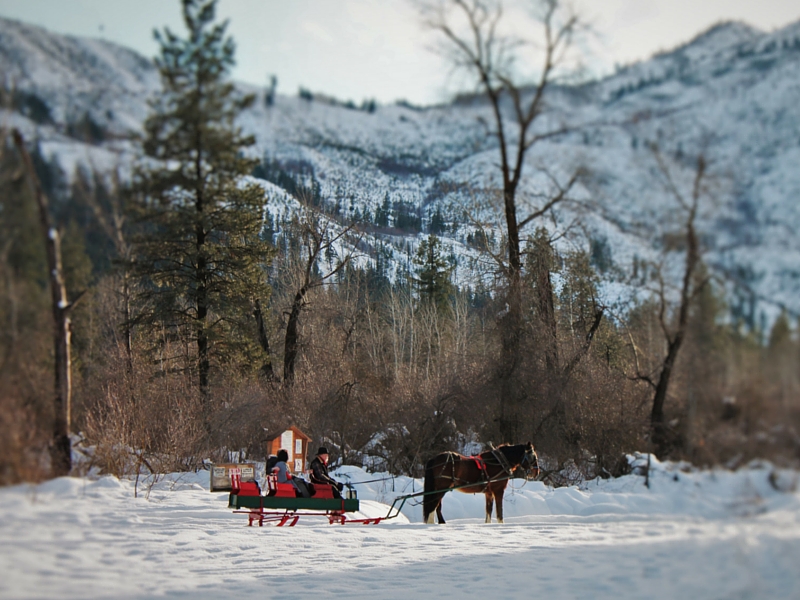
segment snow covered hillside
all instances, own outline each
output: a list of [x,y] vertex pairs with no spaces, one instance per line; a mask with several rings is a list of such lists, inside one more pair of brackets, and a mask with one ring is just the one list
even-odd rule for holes
[[[590,173],[577,193],[582,203],[561,208],[556,222],[539,223],[558,230],[579,216],[581,225],[559,242],[563,248],[589,248],[604,271],[606,303],[637,293],[629,281],[639,260],[657,257],[677,226],[675,202],[660,180],[649,145],[657,143],[676,168],[691,169],[692,159],[701,151],[709,161],[714,191],[703,207],[700,223],[708,263],[727,278],[731,312],[756,327],[768,324],[782,306],[800,315],[800,101],[800,22],[768,34],[739,23],[722,23],[675,50],[624,68],[604,80],[553,91],[547,123],[577,126],[573,133],[534,146],[521,193],[531,199],[547,185],[544,170],[562,179],[581,166]],[[489,214],[474,201],[497,182],[497,150],[480,121],[490,116],[481,100],[464,99],[451,105],[419,109],[402,105],[380,106],[371,113],[320,100],[281,95],[268,107],[261,90],[242,85],[242,90],[259,94],[258,103],[242,117],[242,126],[257,137],[256,153],[268,163],[264,177],[288,176],[303,181],[346,218],[373,220],[385,205],[393,209],[385,227],[372,229],[364,249],[373,259],[381,255],[393,270],[406,264],[437,213],[445,219],[441,237],[460,265],[455,275],[463,282],[471,282],[469,237],[476,232],[465,212],[474,217]],[[0,20],[0,54],[7,101],[0,117],[5,125],[19,126],[30,139],[39,139],[45,153],[57,157],[68,176],[79,162],[102,168],[130,165],[134,150],[126,135],[138,131],[148,110],[146,99],[158,91],[158,75],[148,60],[107,42],[59,36],[15,21]],[[399,228],[400,215],[411,218]]]
[[[61,478],[40,484],[0,488],[0,597],[6,599],[59,598],[287,598],[310,597],[383,598],[797,598],[800,591],[800,494],[797,490],[798,473],[759,463],[737,471],[693,471],[679,465],[652,461],[649,489],[641,475],[589,482],[580,487],[550,489],[539,483],[514,484],[506,497],[506,524],[483,524],[483,497],[450,493],[442,506],[448,525],[423,525],[418,507],[409,507],[403,517],[377,525],[328,525],[310,518],[293,528],[247,527],[247,518],[227,510],[227,495],[208,493],[208,473],[170,475],[160,480],[145,497],[146,486],[140,483],[138,499],[133,497],[134,482],[106,476],[99,479]],[[401,478],[357,486],[366,512],[382,514],[393,497],[420,489],[422,481]],[[333,474],[341,480],[364,481],[380,476],[345,466]]]

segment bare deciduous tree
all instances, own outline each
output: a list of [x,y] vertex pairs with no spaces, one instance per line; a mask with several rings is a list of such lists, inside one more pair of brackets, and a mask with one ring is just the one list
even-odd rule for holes
[[[565,184],[555,182],[555,192],[539,198],[539,206],[530,209],[528,214],[520,216],[519,190],[525,166],[525,157],[532,147],[543,140],[567,133],[565,127],[536,127],[545,110],[545,94],[554,81],[560,66],[564,65],[574,37],[582,24],[578,16],[558,0],[537,0],[531,4],[541,24],[541,66],[537,81],[531,86],[524,86],[515,72],[515,65],[521,59],[520,50],[533,45],[501,32],[504,5],[498,0],[442,0],[421,3],[425,24],[442,35],[446,43],[445,54],[453,65],[471,74],[491,107],[493,122],[491,133],[497,140],[500,156],[499,166],[502,178],[502,203],[505,222],[506,254],[500,264],[508,286],[507,297],[508,309],[501,323],[503,339],[499,378],[502,385],[499,422],[501,436],[509,438],[513,436],[513,417],[507,414],[507,407],[515,401],[511,379],[518,365],[520,338],[523,329],[521,275],[522,271],[521,230],[567,199],[578,180],[580,172],[576,172]],[[543,315],[547,321],[542,327],[555,332],[554,314],[548,312]],[[552,347],[548,355],[552,357],[557,353],[555,336],[551,336]],[[542,295],[552,294],[547,285],[538,289]],[[538,304],[547,306],[553,299],[544,299]]]
[[93,185],[82,177],[78,177],[77,184],[83,201],[87,204],[104,233],[113,243],[117,258],[122,266],[119,272],[119,293],[123,318],[122,325],[122,331],[127,360],[126,368],[129,375],[133,373],[133,333],[131,301],[132,297],[132,283],[129,267],[132,256],[132,248],[125,231],[126,220],[121,191],[120,176],[118,170],[113,171],[113,185],[110,191],[108,203],[105,207],[98,197],[98,189],[101,185],[97,168],[93,166],[91,171],[94,175],[95,180]]
[[[294,382],[296,363],[299,350],[299,326],[301,312],[307,304],[307,296],[310,290],[324,285],[344,269],[351,259],[354,251],[346,248],[356,248],[357,241],[347,239],[355,230],[354,224],[344,228],[337,227],[335,223],[306,205],[303,210],[303,220],[299,225],[299,236],[302,241],[298,259],[300,272],[299,286],[293,298],[289,311],[284,344],[284,381],[288,386]],[[318,273],[319,259],[328,252],[345,253],[333,268],[325,273]]]
[[52,224],[49,211],[48,200],[43,191],[21,133],[16,128],[13,132],[14,142],[22,158],[29,184],[39,210],[39,220],[43,238],[45,243],[51,295],[51,301],[54,330],[55,376],[54,421],[51,448],[52,471],[55,476],[65,475],[70,472],[72,464],[71,457],[70,430],[72,387],[71,382],[70,313],[79,297],[73,302],[68,302],[63,275],[59,232]]
[[686,193],[676,180],[672,170],[657,147],[653,146],[652,150],[666,189],[676,202],[680,212],[681,224],[680,240],[685,252],[676,301],[671,301],[664,266],[659,266],[654,270],[657,283],[658,321],[663,336],[665,352],[649,372],[642,369],[638,349],[631,336],[631,345],[634,355],[636,373],[633,378],[647,383],[653,390],[651,417],[651,438],[659,455],[669,450],[670,441],[665,420],[664,408],[671,380],[681,347],[686,337],[692,303],[711,279],[706,274],[698,279],[698,272],[702,262],[702,252],[696,226],[701,200],[708,192],[706,159],[701,153],[697,158],[690,192]]

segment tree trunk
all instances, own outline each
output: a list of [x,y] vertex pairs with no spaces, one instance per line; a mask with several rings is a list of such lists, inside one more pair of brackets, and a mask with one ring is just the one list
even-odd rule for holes
[[553,291],[551,277],[552,249],[549,243],[543,240],[538,240],[535,251],[537,255],[536,260],[535,285],[537,314],[544,344],[545,360],[548,373],[551,379],[555,379],[559,377],[560,364],[557,340],[557,326],[554,306]]
[[684,331],[680,330],[669,344],[667,356],[664,360],[661,372],[655,390],[651,415],[652,440],[656,448],[657,455],[662,456],[667,449],[668,444],[666,427],[664,421],[664,406],[669,386],[671,376],[683,339]]
[[[197,310],[196,323],[196,339],[198,354],[198,365],[199,387],[203,400],[203,404],[207,419],[208,403],[208,394],[210,363],[209,358],[209,344],[207,327],[208,309],[208,281],[206,249],[206,229],[204,221],[205,203],[205,178],[203,173],[202,158],[206,147],[201,128],[197,128],[195,133],[194,148],[195,200],[196,220],[195,224],[196,252],[197,263],[195,271],[197,278],[196,306]],[[198,71],[196,84],[197,92],[197,98],[202,98],[203,90]],[[210,423],[206,422],[207,428]]]
[[284,381],[290,386],[294,381],[296,361],[298,352],[298,337],[299,319],[306,293],[306,289],[304,285],[296,294],[292,306],[288,322],[285,340],[284,363]]
[[508,276],[509,286],[507,299],[508,311],[504,318],[502,329],[501,363],[498,375],[500,379],[500,400],[499,431],[502,442],[514,443],[517,435],[518,407],[519,402],[514,381],[520,357],[523,320],[522,316],[521,261],[520,243],[515,198],[516,186],[509,181],[507,159],[503,152],[504,196],[504,204],[508,241]]
[[61,255],[59,234],[51,224],[47,199],[42,190],[29,154],[24,145],[24,140],[19,130],[14,130],[13,135],[15,143],[22,157],[34,197],[38,205],[40,225],[45,243],[51,293],[52,313],[54,328],[55,386],[53,431],[50,450],[52,475],[61,476],[69,474],[71,467],[70,421],[71,417],[71,383],[70,324],[69,313],[72,307],[68,302],[62,272]]
[[[516,186],[509,182],[504,187],[504,204],[507,227],[510,275],[513,280],[515,273],[518,277],[522,269],[521,261],[520,242],[515,200]],[[508,168],[504,165],[504,178],[508,178],[507,172]],[[515,287],[517,296],[521,293],[518,285],[511,288]]]
[[[669,449],[669,441],[664,420],[664,406],[672,373],[688,326],[690,305],[696,293],[704,286],[705,282],[693,286],[696,269],[700,260],[699,242],[695,228],[695,219],[697,215],[699,201],[702,190],[701,184],[705,173],[705,160],[702,155],[698,157],[694,184],[690,204],[679,198],[682,205],[689,207],[686,223],[686,240],[687,246],[677,326],[674,336],[666,335],[668,346],[654,394],[651,416],[651,427],[652,439],[659,457],[663,456]],[[662,312],[660,316],[662,329],[667,333],[667,327],[663,308],[666,302],[662,288]],[[667,173],[666,167],[662,165],[662,171]]]
[[196,200],[196,208],[198,215],[198,222],[195,228],[196,238],[197,263],[196,270],[198,285],[196,293],[196,307],[197,311],[196,322],[196,340],[198,355],[198,365],[199,387],[205,403],[208,393],[210,365],[209,356],[209,343],[206,323],[208,315],[207,264],[205,253],[205,232],[201,218],[203,211],[202,196]]
[[261,370],[266,380],[271,382],[276,380],[276,376],[273,369],[271,358],[271,354],[268,337],[261,307],[260,299],[256,299],[253,314],[257,327],[259,342],[265,354],[265,360]]
[[123,328],[126,357],[127,376],[132,377],[133,373],[133,355],[132,344],[133,330],[131,305],[130,278],[126,264],[126,269],[123,275],[122,289],[123,299],[124,321]]
[[500,382],[500,399],[499,424],[500,443],[513,443],[517,438],[517,434],[519,414],[519,400],[515,381],[520,358],[520,352],[522,332],[521,285],[519,272],[511,272],[510,277],[508,298],[508,311],[501,324],[501,354],[498,375]]

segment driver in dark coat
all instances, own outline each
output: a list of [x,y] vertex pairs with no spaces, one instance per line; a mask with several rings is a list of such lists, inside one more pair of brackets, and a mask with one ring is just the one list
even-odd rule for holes
[[341,498],[341,492],[344,487],[342,483],[338,482],[329,476],[327,464],[329,458],[329,454],[326,447],[320,447],[315,457],[310,464],[311,471],[310,478],[311,482],[315,484],[324,484],[333,486],[332,490],[335,498]]

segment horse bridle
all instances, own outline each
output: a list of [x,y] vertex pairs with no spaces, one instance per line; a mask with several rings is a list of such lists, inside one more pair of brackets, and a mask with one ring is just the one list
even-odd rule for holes
[[[525,474],[525,479],[532,482],[539,474],[540,470],[537,457],[533,448],[529,450],[526,449],[525,454],[518,468],[522,469]],[[535,475],[530,473],[535,470]]]

